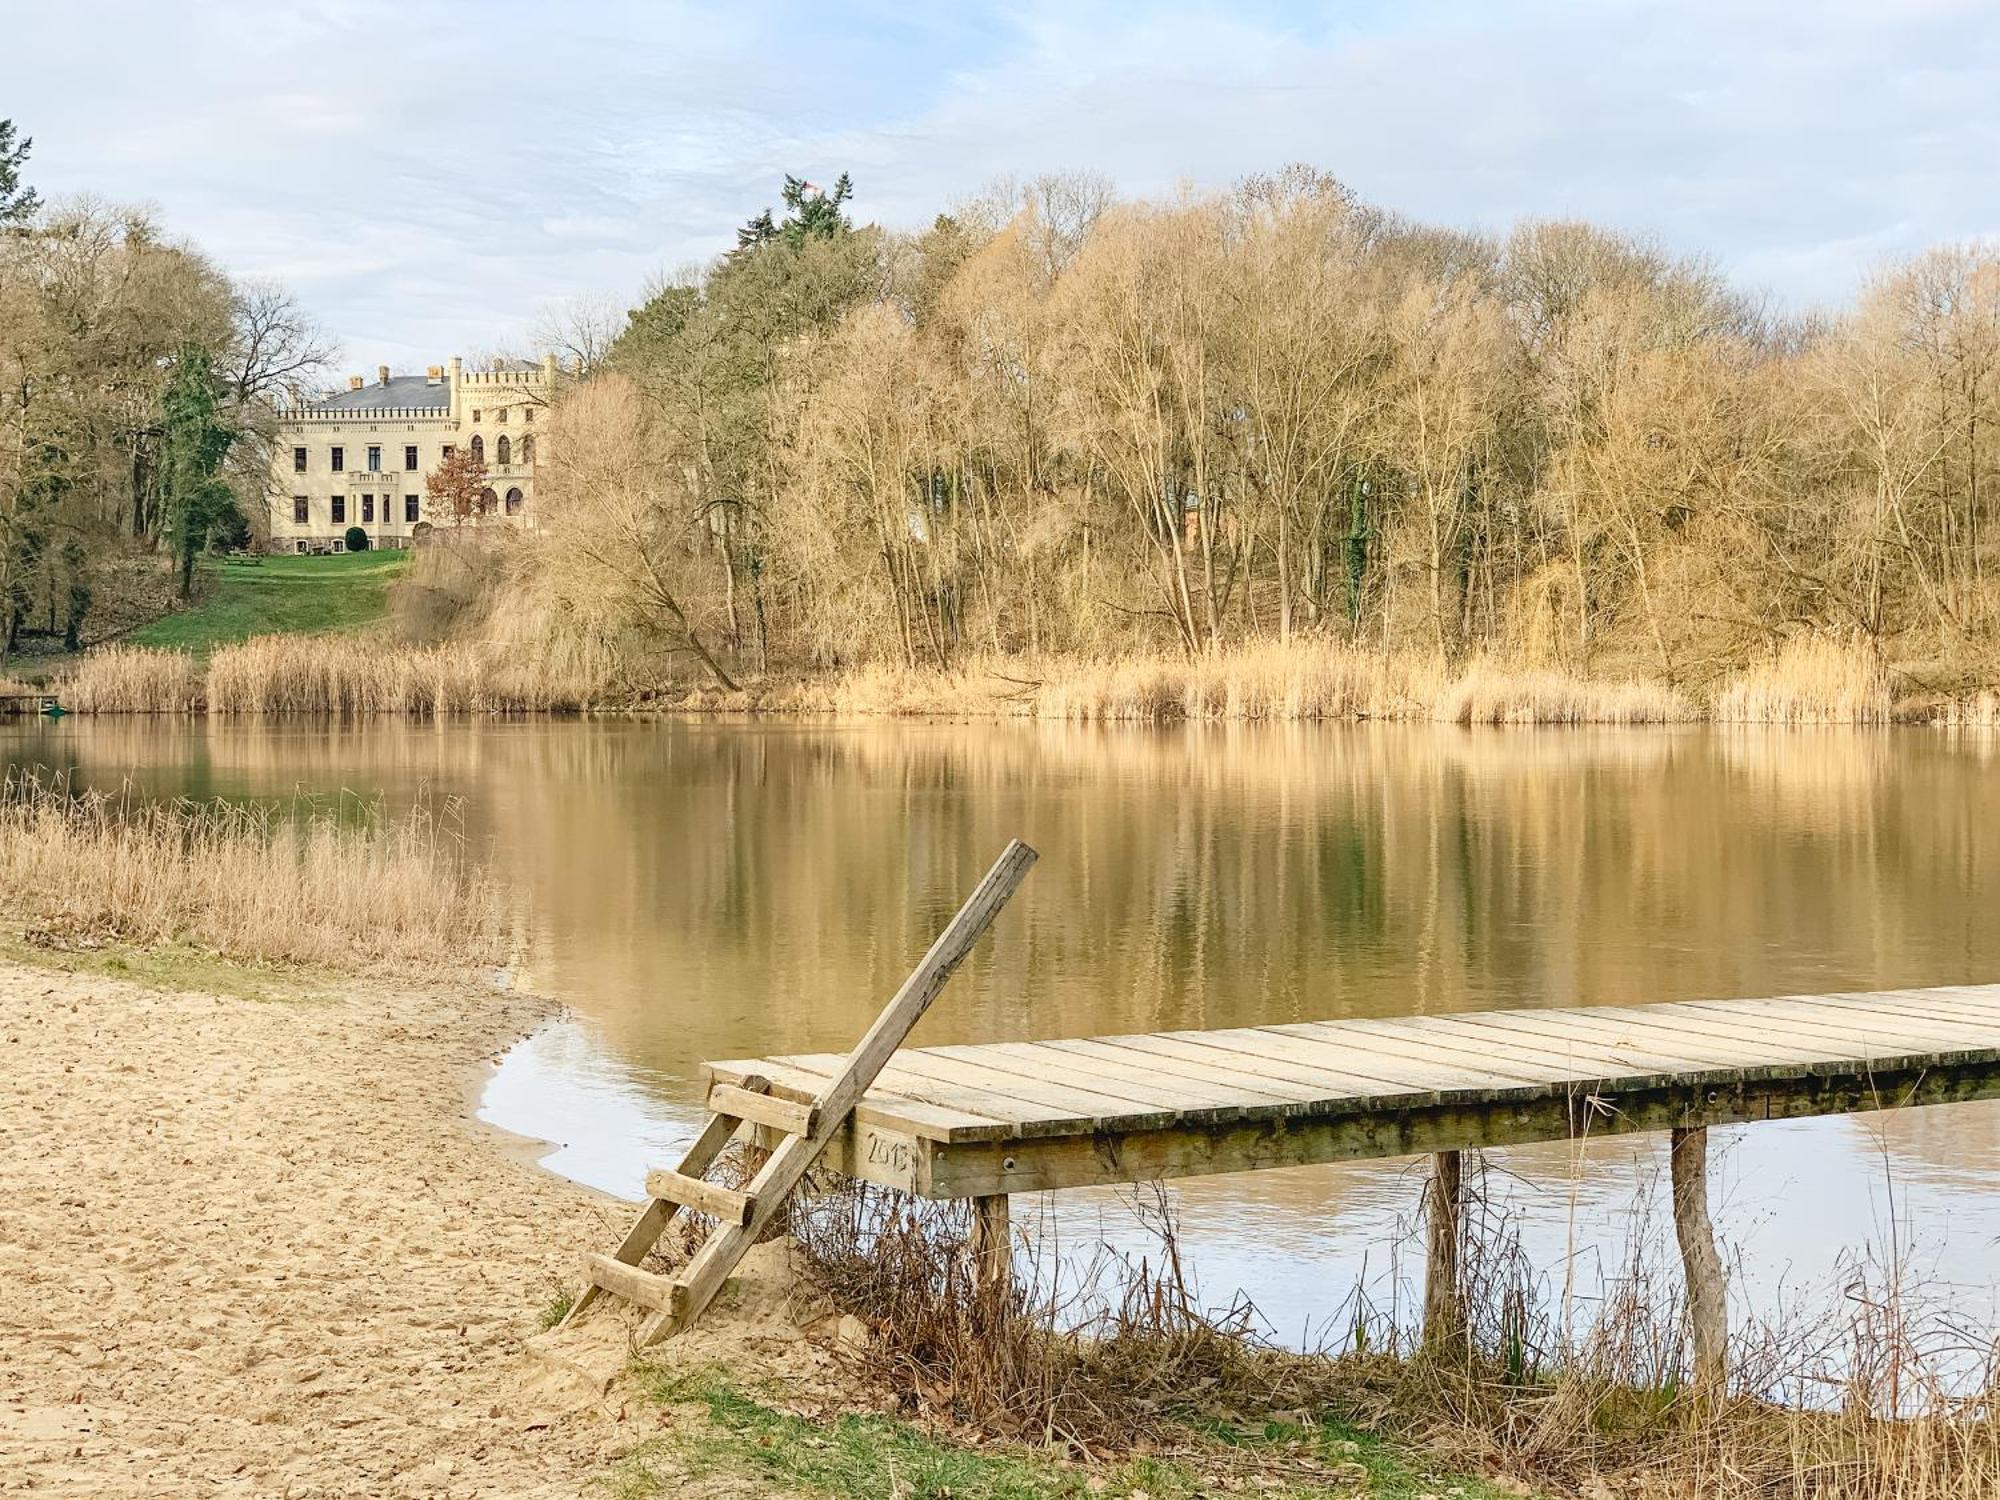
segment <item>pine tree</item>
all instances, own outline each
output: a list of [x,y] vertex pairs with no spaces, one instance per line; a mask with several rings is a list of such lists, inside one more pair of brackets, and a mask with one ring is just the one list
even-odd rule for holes
[[20,187],[19,168],[29,155],[33,143],[31,138],[23,138],[16,145],[14,121],[0,118],[0,226],[23,222],[36,211],[40,202],[38,195],[31,189]]

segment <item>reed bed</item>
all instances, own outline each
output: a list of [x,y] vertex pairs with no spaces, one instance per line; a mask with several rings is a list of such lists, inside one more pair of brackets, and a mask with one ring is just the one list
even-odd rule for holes
[[198,711],[205,699],[201,665],[188,652],[111,644],[88,653],[63,679],[58,687],[63,706],[75,713],[153,713],[184,714]]
[[1748,669],[1729,682],[1718,696],[1713,717],[1722,722],[1803,725],[1888,723],[1893,715],[1889,675],[1875,650],[1863,640],[1816,634],[1798,637],[1784,644],[1773,657]]
[[507,645],[476,642],[411,647],[344,636],[262,636],[216,650],[204,669],[190,653],[115,647],[87,656],[60,685],[64,705],[76,713],[206,712],[221,715],[310,715],[340,717],[379,714],[430,717],[464,714],[576,711],[609,695],[616,675],[609,653],[572,643]]
[[1032,1254],[1006,1306],[975,1308],[967,1205],[921,1201],[873,1187],[848,1185],[794,1213],[791,1232],[807,1286],[871,1330],[865,1358],[901,1405],[990,1435],[1052,1442],[1081,1455],[1168,1448],[1195,1423],[1310,1425],[1323,1418],[1399,1433],[1458,1465],[1489,1468],[1558,1492],[1674,1500],[1931,1500],[2000,1493],[2000,1431],[1988,1394],[2000,1386],[1994,1354],[1874,1263],[1852,1266],[1831,1309],[1812,1318],[1738,1330],[1729,1387],[1718,1393],[1692,1385],[1676,1275],[1658,1271],[1671,1252],[1644,1231],[1593,1317],[1576,1324],[1561,1314],[1502,1223],[1468,1244],[1464,1338],[1443,1349],[1424,1349],[1396,1309],[1376,1309],[1356,1295],[1330,1319],[1334,1341],[1304,1353],[1274,1345],[1247,1304],[1205,1309],[1182,1262],[1164,1193],[1147,1213],[1159,1233],[1159,1253],[1136,1260],[1103,1252],[1069,1273]]
[[748,709],[866,716],[988,714],[1085,723],[1392,720],[1479,724],[1647,724],[1685,721],[1699,716],[1693,705],[1671,690],[1635,680],[1591,680],[1546,670],[1516,670],[1483,658],[1453,671],[1431,657],[1372,652],[1329,642],[1261,642],[1195,657],[1146,656],[1105,659],[1057,659],[1030,666],[1004,659],[976,662],[955,671],[863,667],[834,678],[727,696],[697,691],[679,705],[694,710]]
[[505,960],[504,916],[499,889],[470,859],[454,827],[455,808],[418,803],[398,812],[360,803],[243,805],[219,801],[149,800],[133,792],[76,791],[60,776],[15,772],[0,783],[0,902],[34,931],[59,943],[187,944],[231,959],[308,964],[343,969],[458,969]]

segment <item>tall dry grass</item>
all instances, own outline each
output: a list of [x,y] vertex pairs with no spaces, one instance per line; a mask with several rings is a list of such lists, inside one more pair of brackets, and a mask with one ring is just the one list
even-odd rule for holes
[[77,713],[189,713],[197,711],[204,701],[203,678],[199,663],[188,652],[112,644],[89,652],[66,675],[57,686],[64,708]]
[[576,641],[507,645],[471,641],[420,647],[373,642],[351,637],[277,635],[218,648],[204,668],[186,652],[120,647],[92,653],[80,662],[59,687],[65,708],[84,713],[206,712],[227,715],[286,714],[333,716],[388,714],[424,717],[464,714],[574,711],[604,699],[616,679],[617,665],[608,651]]
[[421,802],[395,814],[377,806],[299,804],[291,807],[145,798],[129,789],[117,795],[75,790],[60,776],[15,772],[0,783],[0,902],[8,913],[60,938],[107,938],[143,944],[186,943],[234,959],[302,963],[346,969],[466,967],[505,960],[505,917],[497,886],[470,858],[446,815]]
[[1671,1254],[1656,1238],[1636,1238],[1595,1315],[1578,1323],[1558,1311],[1505,1224],[1487,1221],[1462,1265],[1468,1315],[1460,1343],[1426,1350],[1398,1313],[1353,1297],[1329,1319],[1338,1342],[1301,1353],[1263,1338],[1248,1305],[1206,1310],[1183,1263],[1164,1195],[1145,1213],[1158,1232],[1158,1253],[1137,1259],[1102,1253],[1068,1274],[1037,1253],[1018,1248],[1016,1289],[1005,1305],[980,1307],[973,1287],[968,1204],[926,1202],[870,1186],[846,1185],[794,1211],[790,1232],[809,1287],[869,1327],[868,1358],[899,1401],[951,1422],[1096,1452],[1174,1440],[1178,1423],[1270,1417],[1293,1425],[1323,1417],[1404,1433],[1464,1465],[1496,1468],[1559,1492],[1693,1500],[1930,1500],[2000,1494],[2000,1431],[1988,1394],[2000,1386],[2000,1360],[1945,1314],[1926,1311],[1895,1271],[1872,1262],[1851,1266],[1834,1304],[1821,1314],[1737,1331],[1729,1388],[1718,1395],[1693,1387],[1677,1275],[1657,1269]]
[[1815,634],[1793,638],[1771,657],[1733,678],[1718,696],[1713,716],[1720,722],[1804,725],[1888,723],[1893,715],[1890,677],[1874,648],[1861,639]]
[[1165,656],[1054,660],[1032,665],[996,658],[950,672],[869,666],[836,677],[736,695],[697,692],[682,702],[685,708],[876,715],[997,714],[1079,722],[1327,721],[1406,720],[1474,724],[1640,724],[1677,722],[1699,717],[1693,705],[1671,690],[1633,679],[1591,680],[1545,670],[1517,670],[1483,657],[1455,670],[1421,655],[1383,654],[1315,640],[1288,645],[1264,641],[1197,657]]
[[525,647],[510,651],[467,641],[428,646],[383,646],[352,638],[268,636],[218,650],[209,663],[206,706],[213,714],[401,715],[428,717],[458,714],[565,711],[585,707],[598,696],[608,678],[610,662],[573,655],[556,656]]

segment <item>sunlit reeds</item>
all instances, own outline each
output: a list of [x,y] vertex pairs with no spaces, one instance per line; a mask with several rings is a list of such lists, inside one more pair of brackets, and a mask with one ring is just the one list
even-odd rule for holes
[[1865,641],[1818,634],[1795,637],[1770,658],[1734,677],[1719,694],[1713,717],[1722,722],[1806,725],[1821,724],[1878,724],[1890,721],[1893,703],[1889,676],[1875,650]]
[[183,943],[233,959],[292,962],[341,968],[431,969],[497,962],[505,957],[503,913],[496,885],[470,858],[453,828],[451,812],[420,803],[398,812],[350,802],[279,805],[148,799],[130,789],[115,795],[74,790],[61,777],[19,772],[0,783],[0,900],[11,917],[59,939],[109,939],[140,944]]

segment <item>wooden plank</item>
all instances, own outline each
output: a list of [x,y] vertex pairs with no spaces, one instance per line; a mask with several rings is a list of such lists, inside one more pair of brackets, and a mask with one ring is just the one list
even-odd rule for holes
[[646,1190],[651,1198],[677,1203],[684,1207],[710,1216],[725,1224],[745,1225],[751,1221],[756,1204],[754,1196],[667,1169],[656,1169],[648,1172],[645,1179]]
[[[1646,1024],[1629,1017],[1605,1018],[1538,1010],[1466,1016],[1467,1021],[1495,1034],[1542,1037],[1551,1048],[1570,1047],[1587,1054],[1593,1046],[1610,1049],[1610,1056],[1623,1058],[1629,1076],[1729,1072],[1748,1066],[1766,1066],[1784,1059],[1774,1057],[1770,1048],[1750,1049],[1737,1037],[1661,1022]],[[1836,1050],[1821,1054],[1830,1060],[1840,1055]]]
[[[905,1065],[907,1054],[898,1054],[879,1074],[875,1091],[863,1101],[886,1114],[900,1112],[905,1103],[954,1115],[962,1109],[974,1109],[1001,1122],[1002,1133],[1011,1136],[1022,1129],[1062,1131],[1080,1127],[1091,1117],[994,1090],[961,1084],[947,1085],[928,1075],[910,1072]],[[829,1084],[837,1071],[840,1059],[831,1054],[788,1058],[783,1060],[802,1067],[823,1067]]]
[[1469,1054],[1514,1058],[1557,1070],[1566,1081],[1648,1075],[1714,1066],[1719,1059],[1705,1059],[1687,1049],[1647,1045],[1574,1026],[1538,1022],[1542,1012],[1531,1012],[1538,1020],[1517,1022],[1509,1014],[1487,1012],[1455,1017],[1428,1017],[1402,1025],[1387,1022],[1388,1032],[1435,1043],[1448,1038],[1451,1045]]
[[1317,1022],[1253,1028],[1298,1050],[1301,1056],[1336,1065],[1343,1059],[1355,1062],[1370,1060],[1404,1071],[1438,1090],[1500,1090],[1563,1081],[1562,1069],[1511,1062],[1474,1061],[1450,1049],[1440,1048],[1441,1057],[1426,1056],[1401,1039],[1383,1037],[1363,1027],[1349,1027],[1345,1022]]
[[1011,843],[896,992],[816,1102],[821,1112],[818,1129],[812,1135],[788,1137],[771,1153],[746,1188],[753,1203],[748,1223],[722,1226],[697,1251],[680,1280],[675,1300],[641,1328],[638,1341],[642,1348],[699,1315],[827,1145],[833,1133],[846,1125],[851,1112],[1032,867],[1037,854],[1017,839]]
[[[613,1259],[620,1264],[635,1266],[653,1249],[681,1206],[654,1198],[639,1215],[635,1224],[613,1254]],[[683,1156],[680,1168],[682,1172],[696,1175],[706,1172],[727,1146],[735,1134],[736,1122],[725,1117],[711,1116]],[[602,1288],[599,1282],[587,1278],[563,1320],[564,1327],[576,1321],[595,1300]]]
[[706,1104],[711,1111],[795,1135],[810,1135],[817,1124],[818,1111],[815,1106],[767,1093],[759,1093],[729,1084],[717,1084],[710,1088]]
[[1282,1102],[1262,1091],[1245,1093],[1217,1080],[1189,1079],[1146,1066],[1135,1054],[1098,1053],[1085,1057],[1043,1043],[1001,1043],[962,1047],[923,1048],[924,1056],[948,1056],[977,1063],[1004,1064],[1023,1076],[1110,1092],[1149,1108],[1211,1109]]
[[1216,1047],[1251,1056],[1260,1056],[1283,1066],[1312,1069],[1328,1079],[1364,1079],[1402,1093],[1434,1095],[1456,1085],[1449,1079],[1439,1079],[1441,1070],[1404,1059],[1399,1063],[1355,1049],[1331,1051],[1306,1045],[1302,1039],[1253,1028],[1207,1033]]
[[1129,1061],[1132,1065],[1154,1070],[1157,1074],[1185,1079],[1197,1084],[1212,1082],[1225,1086],[1247,1097],[1257,1097],[1273,1103],[1296,1103],[1302,1098],[1299,1088],[1288,1088],[1265,1077],[1243,1070],[1189,1058],[1176,1051],[1163,1052],[1134,1047],[1130,1037],[1049,1041],[1042,1046],[1113,1064]]
[[966,1062],[919,1049],[902,1054],[895,1060],[900,1077],[922,1077],[947,1087],[995,1087],[1048,1109],[1064,1113],[1084,1129],[1095,1128],[1101,1121],[1170,1118],[1179,1112],[1171,1106],[1152,1105],[1115,1093],[1108,1083],[1095,1090],[1057,1081],[1042,1081],[998,1066]]
[[1916,1019],[1978,1028],[1983,1033],[1990,1033],[1996,1020],[1991,1003],[1938,990],[1915,990],[1818,997],[1821,1003],[1832,1009],[1878,1015],[1893,1023]]
[[676,1281],[625,1264],[609,1256],[593,1253],[584,1258],[585,1276],[589,1283],[657,1313],[671,1306],[676,1290]]
[[[1816,1046],[1840,1051],[1847,1058],[1917,1053],[1976,1046],[1982,1035],[1977,1027],[1919,1017],[1885,1018],[1878,1025],[1869,1020],[1873,1013],[1844,1008],[1833,1010],[1802,1002],[1784,1002],[1784,1008],[1758,1009],[1753,1001],[1722,1007],[1688,1007],[1692,1024],[1745,1036],[1768,1036],[1773,1028],[1780,1032],[1780,1045],[1799,1046],[1798,1037],[1812,1037]],[[2000,1043],[2000,1033],[1990,1034],[1989,1043]]]
[[1382,1076],[1375,1068],[1346,1067],[1337,1069],[1302,1062],[1295,1051],[1283,1051],[1253,1031],[1225,1030],[1210,1032],[1183,1031],[1115,1038],[1122,1045],[1151,1048],[1163,1043],[1218,1057],[1219,1066],[1259,1070],[1264,1076],[1322,1097],[1377,1098],[1435,1094],[1435,1090],[1403,1078]]
[[[941,1138],[990,1136],[996,1139],[1009,1133],[1006,1115],[994,1116],[941,1107],[916,1100],[888,1100],[871,1093],[856,1107],[855,1118],[863,1122],[892,1123]],[[703,1065],[713,1082],[733,1083],[762,1073],[769,1076],[774,1089],[783,1089],[786,1096],[809,1104],[836,1073],[843,1058],[840,1054],[818,1054],[801,1056],[741,1060]]]

